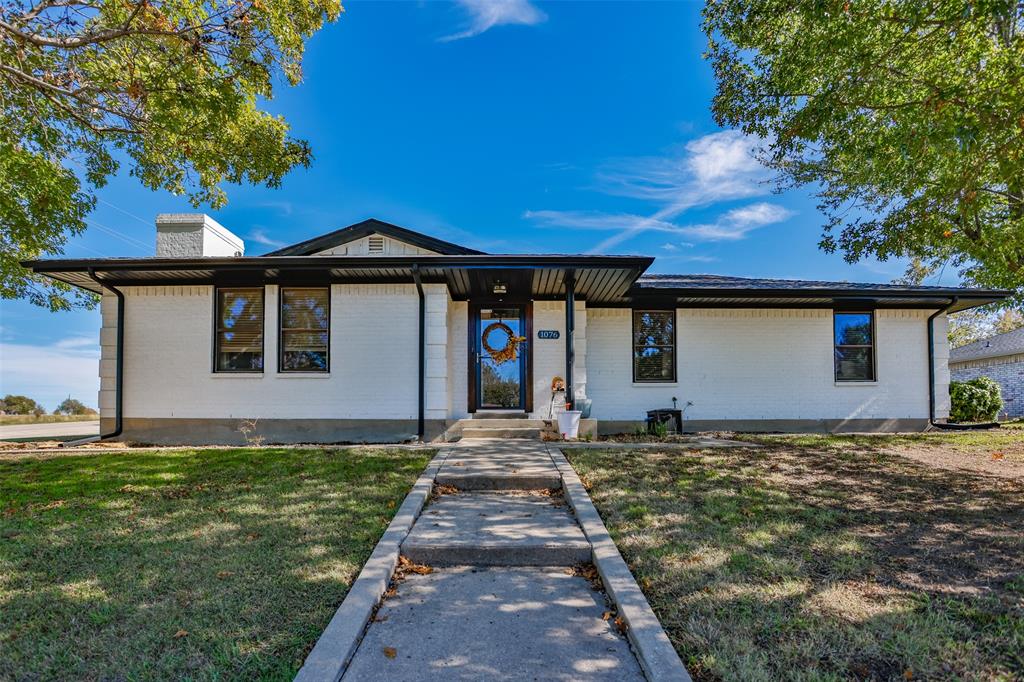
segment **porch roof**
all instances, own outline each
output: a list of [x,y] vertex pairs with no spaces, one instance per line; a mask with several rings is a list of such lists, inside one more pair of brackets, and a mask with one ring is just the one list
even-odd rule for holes
[[260,284],[365,283],[413,283],[416,270],[424,283],[445,283],[455,300],[493,294],[496,283],[504,285],[507,297],[550,299],[564,298],[566,274],[574,273],[576,296],[598,303],[619,303],[639,275],[653,262],[653,258],[634,256],[563,255],[503,255],[465,254],[459,255],[374,256],[359,257],[287,256],[169,258],[54,259],[24,262],[24,266],[51,278],[98,293],[102,287],[92,277],[112,286],[215,284],[227,285]]

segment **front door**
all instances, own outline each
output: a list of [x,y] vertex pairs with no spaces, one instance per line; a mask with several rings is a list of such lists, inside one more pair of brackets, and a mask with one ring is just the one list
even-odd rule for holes
[[529,338],[527,306],[522,304],[474,305],[471,338],[471,365],[472,373],[471,410],[527,410],[527,397],[529,354]]

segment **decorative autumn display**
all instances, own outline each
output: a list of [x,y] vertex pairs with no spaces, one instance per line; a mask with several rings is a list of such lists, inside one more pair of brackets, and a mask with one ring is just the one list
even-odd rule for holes
[[[484,349],[495,363],[500,365],[505,362],[516,359],[517,355],[518,344],[526,340],[526,337],[516,336],[512,329],[505,322],[498,321],[490,324],[485,328],[481,336],[481,342]],[[489,342],[489,337],[491,333],[498,330],[503,331],[506,335],[507,339],[504,347],[499,349],[493,347]]]

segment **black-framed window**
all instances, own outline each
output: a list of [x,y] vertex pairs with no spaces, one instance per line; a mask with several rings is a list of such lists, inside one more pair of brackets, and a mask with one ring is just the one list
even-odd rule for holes
[[264,365],[264,289],[260,288],[217,288],[215,298],[215,333],[214,372],[262,372]]
[[328,287],[282,287],[280,291],[279,338],[279,372],[329,372],[330,292]]
[[835,381],[876,381],[875,350],[875,328],[874,313],[870,311],[858,312],[846,312],[834,311],[834,347]]
[[676,378],[676,315],[674,310],[634,310],[632,316],[633,382],[674,382]]

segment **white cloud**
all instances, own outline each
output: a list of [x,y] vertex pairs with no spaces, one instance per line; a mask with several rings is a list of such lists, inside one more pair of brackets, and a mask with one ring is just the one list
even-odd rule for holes
[[732,241],[743,239],[747,233],[760,227],[781,222],[792,216],[792,212],[783,207],[764,202],[737,208],[729,211],[712,224],[682,226],[678,228],[680,232],[700,241]]
[[547,20],[546,14],[526,0],[456,0],[469,16],[468,26],[463,31],[440,38],[439,42],[448,42],[480,35],[491,28],[501,25],[536,25]]
[[266,234],[265,230],[256,228],[250,231],[245,237],[245,238],[258,244],[274,248],[280,248],[286,246],[286,243],[273,239]]
[[543,225],[587,229],[614,230],[615,234],[600,242],[591,252],[602,253],[639,234],[650,231],[670,232],[705,241],[742,239],[749,230],[789,217],[784,208],[770,204],[758,204],[731,211],[708,225],[679,226],[672,221],[691,208],[767,194],[769,173],[756,159],[755,153],[762,141],[736,130],[725,130],[695,139],[666,156],[623,159],[606,165],[598,171],[596,189],[605,194],[650,202],[661,206],[653,213],[647,216],[579,211],[529,211],[525,216]]
[[[743,238],[752,230],[786,220],[793,213],[780,205],[760,202],[730,210],[712,223],[702,224],[680,225],[664,220],[632,214],[611,214],[598,212],[576,211],[527,211],[524,216],[541,226],[558,228],[615,231],[616,235],[602,242],[601,246],[620,243],[624,239],[623,235],[632,236],[639,232],[650,231],[678,235],[700,242],[721,241],[735,241]],[[674,250],[678,245],[670,243],[661,247],[667,250]],[[694,246],[689,242],[679,242],[678,246]]]
[[665,243],[660,247],[664,250],[672,252],[679,250],[677,245],[670,243]]
[[45,346],[9,343],[0,343],[0,394],[24,394],[40,402],[48,411],[52,411],[62,400],[70,395],[89,406],[96,407],[99,384],[98,374],[99,346],[98,337],[73,336]]

